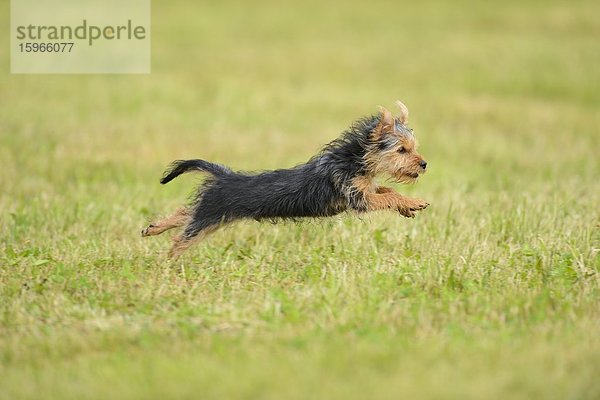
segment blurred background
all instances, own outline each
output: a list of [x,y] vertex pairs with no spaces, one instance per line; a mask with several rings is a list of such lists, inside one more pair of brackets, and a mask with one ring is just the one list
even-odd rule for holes
[[[598,303],[600,171],[600,30],[598,1],[300,1],[174,1],[152,3],[152,73],[148,75],[10,75],[9,34],[0,35],[0,316],[1,382],[7,398],[153,397],[205,393],[207,397],[365,398],[373,394],[467,398],[594,398],[598,393]],[[405,103],[429,171],[416,185],[396,188],[433,204],[413,222],[380,213],[361,220],[349,216],[317,224],[289,225],[239,224],[191,250],[181,264],[171,265],[163,257],[169,238],[139,239],[138,230],[152,218],[180,206],[199,178],[187,175],[164,187],[157,183],[166,165],[174,159],[202,158],[247,171],[287,167],[305,161],[359,117],[376,113],[378,104],[392,108],[396,98]],[[2,19],[9,23],[9,1],[1,2]]]
[[[438,178],[459,185],[490,171],[495,176],[510,173],[511,181],[525,177],[527,185],[543,169],[568,178],[593,172],[592,149],[598,149],[598,61],[596,9],[594,2],[505,2],[501,5],[476,2],[301,2],[252,2],[193,3],[173,1],[153,4],[152,49],[152,74],[139,76],[83,75],[6,75],[1,79],[3,159],[18,157],[11,148],[37,146],[46,163],[60,156],[61,164],[83,170],[86,163],[109,163],[125,175],[129,166],[153,172],[153,176],[172,158],[196,156],[228,162],[235,168],[254,169],[288,165],[305,160],[359,116],[376,112],[376,104],[391,106],[397,97],[408,104],[412,123],[423,145],[422,151],[432,159],[429,183]],[[10,165],[30,166],[26,160],[5,161],[5,174]],[[4,66],[8,66],[7,40],[4,36]],[[31,168],[42,168],[38,159]]]
[[[409,106],[410,120],[431,168],[418,191],[439,201],[468,192],[554,191],[559,186],[571,191],[590,191],[598,175],[600,73],[595,2],[583,1],[567,2],[509,1],[497,4],[464,1],[454,2],[251,2],[193,3],[174,1],[167,4],[155,2],[152,9],[152,74],[146,75],[4,75],[0,80],[0,122],[3,189],[2,208],[9,211],[42,194],[70,199],[74,189],[90,201],[108,194],[120,197],[121,206],[146,218],[163,202],[190,191],[179,184],[161,188],[155,182],[168,162],[178,158],[202,158],[227,164],[235,169],[254,170],[289,166],[305,161],[358,117],[375,113],[377,104],[391,107],[397,98]],[[2,54],[3,64],[8,71],[8,38],[5,34]]]

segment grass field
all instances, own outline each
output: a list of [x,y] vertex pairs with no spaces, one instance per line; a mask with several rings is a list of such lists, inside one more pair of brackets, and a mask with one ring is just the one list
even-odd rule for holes
[[[452,399],[600,399],[600,69],[600,3],[596,1],[410,2],[308,2],[153,2],[152,59],[151,75],[9,75],[8,34],[0,35],[0,230],[0,399],[130,399],[134,398],[285,399],[447,398]],[[386,212],[359,218],[350,215],[318,222],[270,224],[242,223],[220,231],[173,264],[165,259],[169,236],[141,239],[138,232],[151,218],[180,206],[201,177],[186,175],[164,187],[157,182],[167,162],[180,158],[203,158],[247,170],[290,166],[307,159],[361,115],[375,113],[378,103],[391,107],[397,97],[406,103],[430,170],[416,185],[397,188],[432,204],[413,221]],[[1,5],[2,19],[9,21],[8,3]]]

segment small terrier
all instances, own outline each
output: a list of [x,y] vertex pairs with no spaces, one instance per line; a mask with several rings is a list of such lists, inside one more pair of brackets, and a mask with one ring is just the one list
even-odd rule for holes
[[406,197],[388,187],[378,185],[374,178],[379,175],[386,175],[400,183],[412,183],[426,171],[427,163],[416,151],[417,144],[412,129],[407,127],[408,110],[404,104],[397,100],[400,113],[395,119],[389,110],[381,107],[378,115],[363,118],[357,121],[337,139],[325,146],[321,152],[305,163],[288,169],[282,169],[254,174],[233,171],[225,166],[198,159],[173,161],[159,183],[166,184],[184,172],[197,171],[208,173],[209,177],[201,184],[190,205],[181,208],[172,215],[151,224],[141,231],[142,236],[158,235],[171,228],[185,226],[183,232],[173,238],[174,242],[169,254],[170,258],[176,258],[195,241],[203,238],[225,224],[241,219],[269,220],[296,219],[304,217],[328,217],[350,210],[360,213],[379,210],[394,210],[406,217],[413,218],[417,212],[426,208],[430,204],[423,200]]

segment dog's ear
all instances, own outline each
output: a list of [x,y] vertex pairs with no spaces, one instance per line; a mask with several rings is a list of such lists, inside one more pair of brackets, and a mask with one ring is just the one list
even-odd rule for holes
[[398,117],[400,121],[403,125],[406,125],[408,121],[408,117],[409,113],[407,108],[401,101],[397,100],[395,103],[396,105],[399,109],[400,113]]
[[383,125],[388,125],[393,126],[393,118],[392,114],[389,110],[382,106],[379,106],[380,116],[380,124]]
[[377,126],[373,132],[373,138],[376,140],[380,139],[383,136],[388,133],[392,133],[394,128],[394,119],[391,112],[384,107],[379,105],[379,122]]

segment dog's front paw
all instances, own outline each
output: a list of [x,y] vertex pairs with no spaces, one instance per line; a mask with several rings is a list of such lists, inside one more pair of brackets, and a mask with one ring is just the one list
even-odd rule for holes
[[415,212],[410,210],[410,209],[402,207],[400,207],[399,206],[398,211],[400,214],[401,215],[408,218],[414,218],[415,216]]
[[410,205],[410,209],[414,211],[419,211],[424,209],[428,207],[429,205],[429,203],[422,199],[414,199]]
[[414,218],[417,212],[422,210],[428,207],[429,203],[424,200],[420,199],[412,199],[404,204],[399,209],[400,214],[408,218]]

